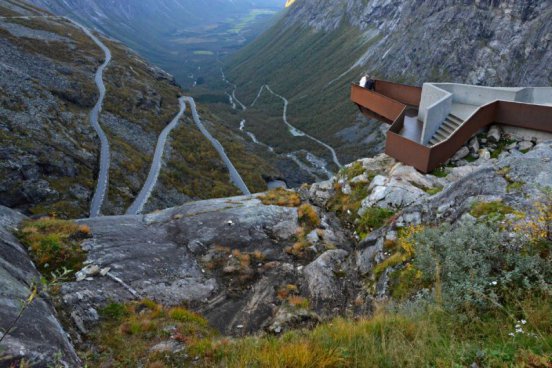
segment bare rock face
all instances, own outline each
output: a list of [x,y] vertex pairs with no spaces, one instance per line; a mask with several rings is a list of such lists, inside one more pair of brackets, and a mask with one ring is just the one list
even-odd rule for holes
[[23,313],[18,321],[18,316],[22,310],[22,303],[30,297],[34,283],[39,283],[40,276],[24,249],[11,232],[24,217],[15,211],[0,206],[0,340],[0,367],[19,366],[19,362],[24,361],[34,367],[49,367],[54,366],[77,367],[80,363],[73,347],[66,333],[57,318],[56,313],[44,295],[38,295]]
[[[253,196],[195,202],[179,207],[143,216],[108,217],[83,220],[92,230],[93,238],[84,245],[88,252],[87,264],[96,266],[97,272],[81,281],[63,284],[62,297],[66,311],[82,334],[86,333],[98,318],[98,310],[110,302],[125,302],[133,299],[148,298],[167,305],[189,305],[207,317],[213,325],[226,334],[238,335],[254,332],[269,326],[283,302],[278,299],[278,290],[294,284],[298,290],[308,289],[312,296],[313,301],[336,297],[324,291],[327,285],[311,283],[307,270],[316,266],[307,266],[302,273],[302,267],[324,251],[320,238],[309,257],[297,258],[286,253],[285,249],[296,242],[296,230],[299,226],[296,208],[266,206]],[[349,242],[331,218],[324,217],[319,231],[338,248],[351,249]],[[341,260],[348,251],[335,249]],[[333,266],[328,263],[329,273],[333,272]],[[344,298],[336,303],[344,306]],[[103,276],[100,270],[108,270]]]
[[[547,0],[513,0],[491,1],[468,0],[460,2],[451,0],[434,0],[419,2],[406,2],[399,0],[380,1],[376,0],[363,1],[359,0],[336,1],[304,0],[295,3],[285,20],[287,25],[300,24],[323,32],[339,32],[340,26],[347,24],[362,31],[367,40],[379,34],[384,39],[366,47],[366,52],[354,65],[364,65],[372,71],[376,71],[386,78],[398,78],[397,72],[402,70],[401,75],[419,83],[435,79],[468,83],[492,85],[548,85],[552,70],[545,64],[552,56],[551,41],[552,24],[548,21],[552,13],[551,1]],[[456,24],[451,29],[447,24]]]

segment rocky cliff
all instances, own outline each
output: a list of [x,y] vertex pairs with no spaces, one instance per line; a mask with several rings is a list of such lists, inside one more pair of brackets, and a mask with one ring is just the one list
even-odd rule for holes
[[[94,344],[104,344],[105,340],[97,340],[107,316],[116,316],[121,305],[150,299],[168,308],[185,305],[205,316],[211,325],[226,336],[242,336],[261,331],[276,335],[293,328],[313,325],[336,316],[367,316],[384,301],[395,297],[401,272],[408,269],[409,259],[400,247],[405,230],[448,223],[456,227],[473,226],[499,220],[506,227],[538,212],[540,203],[546,203],[546,188],[552,187],[552,143],[519,143],[494,128],[487,136],[477,137],[480,157],[472,162],[459,158],[437,175],[423,175],[385,155],[360,160],[350,165],[332,180],[302,188],[298,193],[282,190],[254,196],[201,201],[142,216],[124,216],[79,220],[93,235],[81,244],[86,256],[83,269],[76,273],[75,279],[63,283],[54,298],[67,328],[82,349],[94,352],[86,359],[101,359],[101,353]],[[153,340],[149,355],[160,349],[183,362],[195,357],[188,354],[179,355],[192,340],[181,339],[179,334],[162,334]],[[5,233],[5,246],[20,247],[17,240]],[[502,240],[516,249],[519,239],[510,235]],[[12,214],[12,227],[22,216]],[[542,273],[540,282],[549,283],[548,275]],[[6,304],[15,296],[2,295]],[[144,302],[142,308],[160,308]],[[26,345],[32,357],[35,345]],[[542,253],[545,261],[550,262],[549,253]],[[23,334],[29,327],[22,325],[20,330]],[[23,234],[37,231],[23,229]]]

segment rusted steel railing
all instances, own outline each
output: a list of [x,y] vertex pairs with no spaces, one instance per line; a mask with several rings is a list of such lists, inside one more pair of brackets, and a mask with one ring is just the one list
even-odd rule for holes
[[375,91],[383,95],[392,99],[400,102],[406,105],[418,107],[420,104],[422,92],[422,87],[410,86],[396,83],[382,80],[375,80]]
[[[375,91],[370,91],[357,85],[352,86],[351,98],[364,112],[368,111],[383,118],[379,120],[393,124],[388,132],[385,151],[388,155],[425,173],[430,172],[447,161],[475,134],[481,129],[496,123],[552,133],[552,106],[548,106],[500,100],[482,106],[451,135],[445,140],[434,146],[429,147],[412,140],[400,134],[404,126],[406,110],[409,106],[418,106],[420,102],[421,88],[377,80]],[[399,91],[402,86],[404,91]],[[415,101],[418,105],[412,105]]]
[[382,117],[385,122],[389,124],[393,123],[405,107],[405,105],[398,101],[383,95],[375,91],[369,90],[353,83],[351,91],[351,99],[358,105],[361,110],[366,109]]

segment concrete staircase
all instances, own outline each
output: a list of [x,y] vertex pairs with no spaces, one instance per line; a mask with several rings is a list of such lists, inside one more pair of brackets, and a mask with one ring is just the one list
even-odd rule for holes
[[433,146],[449,138],[464,122],[462,119],[450,113],[437,131],[429,141],[429,146]]

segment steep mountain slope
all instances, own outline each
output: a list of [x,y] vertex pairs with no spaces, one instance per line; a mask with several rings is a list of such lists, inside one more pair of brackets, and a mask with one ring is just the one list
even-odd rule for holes
[[[78,27],[64,18],[51,16],[23,2],[10,0],[0,4],[0,149],[0,204],[37,214],[54,213],[59,216],[74,217],[86,216],[97,178],[99,147],[98,136],[90,124],[88,114],[96,102],[98,91],[94,83],[94,75],[105,56],[98,46]],[[179,111],[178,96],[183,94],[170,75],[146,63],[133,52],[115,41],[102,37],[103,43],[111,50],[112,58],[103,76],[107,91],[99,121],[109,140],[111,151],[108,194],[103,209],[104,214],[122,214],[142,187],[150,166],[158,135]],[[227,170],[211,145],[191,123],[187,113],[186,124],[180,124],[172,133],[166,149],[166,163],[147,209],[154,209],[182,203],[191,199],[231,195],[239,192],[230,182]],[[253,155],[246,153],[242,140],[224,129],[219,133],[224,139],[237,141],[228,151],[240,171],[247,167],[259,167],[258,171],[248,173],[244,178],[254,190],[264,189],[264,182],[261,176],[266,165]],[[205,121],[212,132],[220,128],[209,121]]]
[[216,60],[214,48],[236,48],[266,28],[267,20],[284,6],[283,0],[145,0],[138,1],[132,0],[101,0],[97,1],[81,0],[30,0],[36,5],[60,15],[67,15],[85,24],[121,41],[147,59],[173,74],[181,84],[188,82],[193,83],[188,76],[199,72],[198,67],[204,68],[205,64]]
[[[283,19],[254,42],[227,60],[226,75],[237,86],[236,95],[241,101],[252,101],[263,84],[269,84],[273,90],[289,99],[289,116],[296,126],[338,148],[338,153],[344,162],[381,150],[382,135],[368,122],[359,116],[348,99],[348,84],[367,72],[384,79],[419,85],[426,81],[445,81],[491,85],[524,85],[543,86],[552,83],[552,10],[551,0],[469,1],[460,2],[435,0],[408,2],[396,0],[382,1],[377,0],[361,1],[300,0],[288,8]],[[266,117],[258,119],[252,116],[248,123],[261,140],[270,138],[265,125]],[[279,101],[273,100],[255,106],[272,116],[277,113]],[[277,136],[281,142],[286,136]]]

